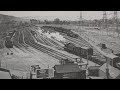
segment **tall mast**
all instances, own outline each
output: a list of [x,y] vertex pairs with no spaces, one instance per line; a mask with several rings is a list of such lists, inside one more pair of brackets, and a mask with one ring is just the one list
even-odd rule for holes
[[116,11],[114,11],[114,19],[116,28],[116,32],[119,33],[118,26],[118,12]]
[[106,29],[107,27],[107,12],[105,11],[103,11],[103,28]]
[[80,19],[79,24],[82,29],[83,21],[82,10],[81,12],[80,10]]

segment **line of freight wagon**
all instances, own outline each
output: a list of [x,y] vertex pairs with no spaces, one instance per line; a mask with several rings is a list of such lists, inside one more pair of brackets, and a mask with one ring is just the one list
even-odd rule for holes
[[[70,43],[66,44],[65,45],[64,50],[72,54],[76,55],[85,59],[87,59],[101,66],[102,65],[105,63],[107,62],[105,61],[101,61],[100,59],[96,59],[93,54],[93,49],[92,48],[84,47],[77,47]],[[120,63],[120,57],[117,56],[110,61],[110,65],[111,65],[116,68],[120,69],[120,66],[119,68],[117,64]],[[109,58],[108,56],[107,58]]]

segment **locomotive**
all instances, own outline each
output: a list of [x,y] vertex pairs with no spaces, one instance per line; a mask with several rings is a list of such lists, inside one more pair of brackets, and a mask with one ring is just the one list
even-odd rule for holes
[[[106,61],[102,61],[99,59],[95,57],[94,57],[93,53],[93,49],[88,47],[77,47],[72,43],[68,43],[64,45],[64,50],[72,54],[76,55],[85,59],[87,59],[101,66],[102,65],[105,63],[106,63]],[[109,60],[110,61],[109,64],[114,67],[119,69],[120,71],[120,66],[118,65],[120,62],[120,57],[115,55],[108,55],[108,57],[107,57]]]
[[6,47],[7,48],[13,48],[13,44],[9,36],[7,36],[5,40],[4,44]]
[[78,38],[78,35],[72,32],[71,29],[66,29],[61,27],[57,27],[47,26],[42,26],[41,29],[49,30],[53,30],[67,35],[68,36],[75,38]]

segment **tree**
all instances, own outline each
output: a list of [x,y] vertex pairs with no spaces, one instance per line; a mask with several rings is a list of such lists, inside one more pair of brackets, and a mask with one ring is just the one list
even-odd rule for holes
[[61,19],[57,18],[55,19],[54,20],[55,25],[56,24],[60,24],[60,20]]
[[45,25],[46,24],[49,24],[49,21],[48,20],[44,20]]

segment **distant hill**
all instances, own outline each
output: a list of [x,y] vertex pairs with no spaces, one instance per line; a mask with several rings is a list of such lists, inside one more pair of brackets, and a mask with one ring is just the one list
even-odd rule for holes
[[[13,21],[17,21],[18,23],[21,22],[30,22],[28,21],[30,20],[19,17],[12,16],[0,14],[0,36],[1,34],[1,33],[13,30],[13,27],[16,26],[11,24],[10,26],[9,23],[13,23],[11,22]],[[6,23],[7,21],[8,23]]]
[[30,19],[26,19],[19,17],[12,16],[0,14],[0,23],[6,21],[13,21],[11,20],[18,21],[23,21],[24,23],[24,21],[28,22],[29,20]]
[[77,20],[75,16],[75,19],[71,19],[74,17],[69,16],[65,17],[67,16],[29,16],[27,17],[22,17],[25,19],[33,19],[42,20],[40,21],[48,20],[52,21],[57,18],[59,18],[61,20],[65,20],[69,21],[74,20],[72,21]]

